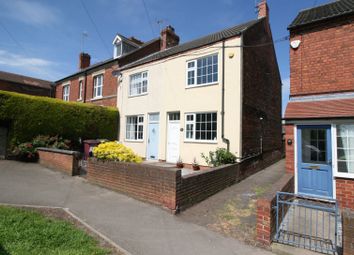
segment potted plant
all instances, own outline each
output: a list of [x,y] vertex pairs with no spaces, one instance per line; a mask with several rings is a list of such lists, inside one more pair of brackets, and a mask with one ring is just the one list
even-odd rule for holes
[[196,158],[194,158],[192,165],[192,167],[194,171],[200,170],[200,167],[196,160]]
[[183,168],[184,166],[183,162],[181,158],[182,157],[179,157],[176,163],[176,167],[179,168]]

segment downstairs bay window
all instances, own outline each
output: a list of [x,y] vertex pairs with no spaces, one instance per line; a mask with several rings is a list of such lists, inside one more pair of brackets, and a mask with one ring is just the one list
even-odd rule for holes
[[217,138],[217,112],[210,112],[208,113],[189,113],[185,115],[185,141],[195,141],[216,142]]
[[134,116],[127,116],[126,119],[126,140],[137,141],[143,141],[144,123],[144,116],[142,115],[136,115]]

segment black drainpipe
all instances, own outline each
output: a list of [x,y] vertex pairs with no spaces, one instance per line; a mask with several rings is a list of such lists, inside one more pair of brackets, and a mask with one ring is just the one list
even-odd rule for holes
[[231,150],[230,149],[230,140],[226,138],[225,137],[224,131],[225,125],[225,84],[225,45],[225,41],[223,38],[222,45],[222,89],[221,112],[222,124],[221,122],[222,127],[221,134],[222,140],[227,146],[227,151]]

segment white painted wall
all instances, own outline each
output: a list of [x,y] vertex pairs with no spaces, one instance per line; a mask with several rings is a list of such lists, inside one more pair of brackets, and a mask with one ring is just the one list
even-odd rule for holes
[[[144,157],[146,156],[148,123],[148,113],[160,112],[159,160],[166,160],[167,121],[167,117],[168,112],[180,111],[181,121],[180,119],[181,128],[185,129],[185,113],[196,112],[217,112],[217,140],[215,143],[207,142],[190,142],[184,141],[185,131],[181,132],[180,139],[180,155],[184,163],[192,163],[195,156],[200,165],[206,164],[201,157],[201,153],[206,153],[219,147],[226,147],[221,138],[221,107],[222,55],[221,42],[200,49],[194,50],[177,55],[130,69],[122,71],[122,78],[118,90],[118,106],[120,113],[120,129],[119,140],[134,150],[135,152]],[[230,140],[230,151],[239,156],[241,155],[240,141],[241,129],[241,67],[240,63],[241,57],[241,51],[239,47],[230,47],[225,49],[225,137]],[[218,53],[218,82],[212,85],[202,87],[186,88],[186,62],[197,58]],[[140,142],[125,141],[126,116],[144,114],[144,140]],[[148,71],[148,94],[135,97],[129,97],[129,87],[130,75],[143,71]],[[240,45],[240,38],[233,38],[226,41],[225,46],[231,46]]]

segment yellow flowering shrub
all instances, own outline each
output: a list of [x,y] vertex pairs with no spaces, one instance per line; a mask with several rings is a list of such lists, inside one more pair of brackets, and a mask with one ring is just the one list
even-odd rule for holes
[[93,155],[98,159],[99,159],[124,162],[131,162],[140,163],[142,162],[142,158],[133,152],[133,150],[120,143],[116,141],[111,141],[113,142],[107,142],[99,144],[97,147],[93,148]]

